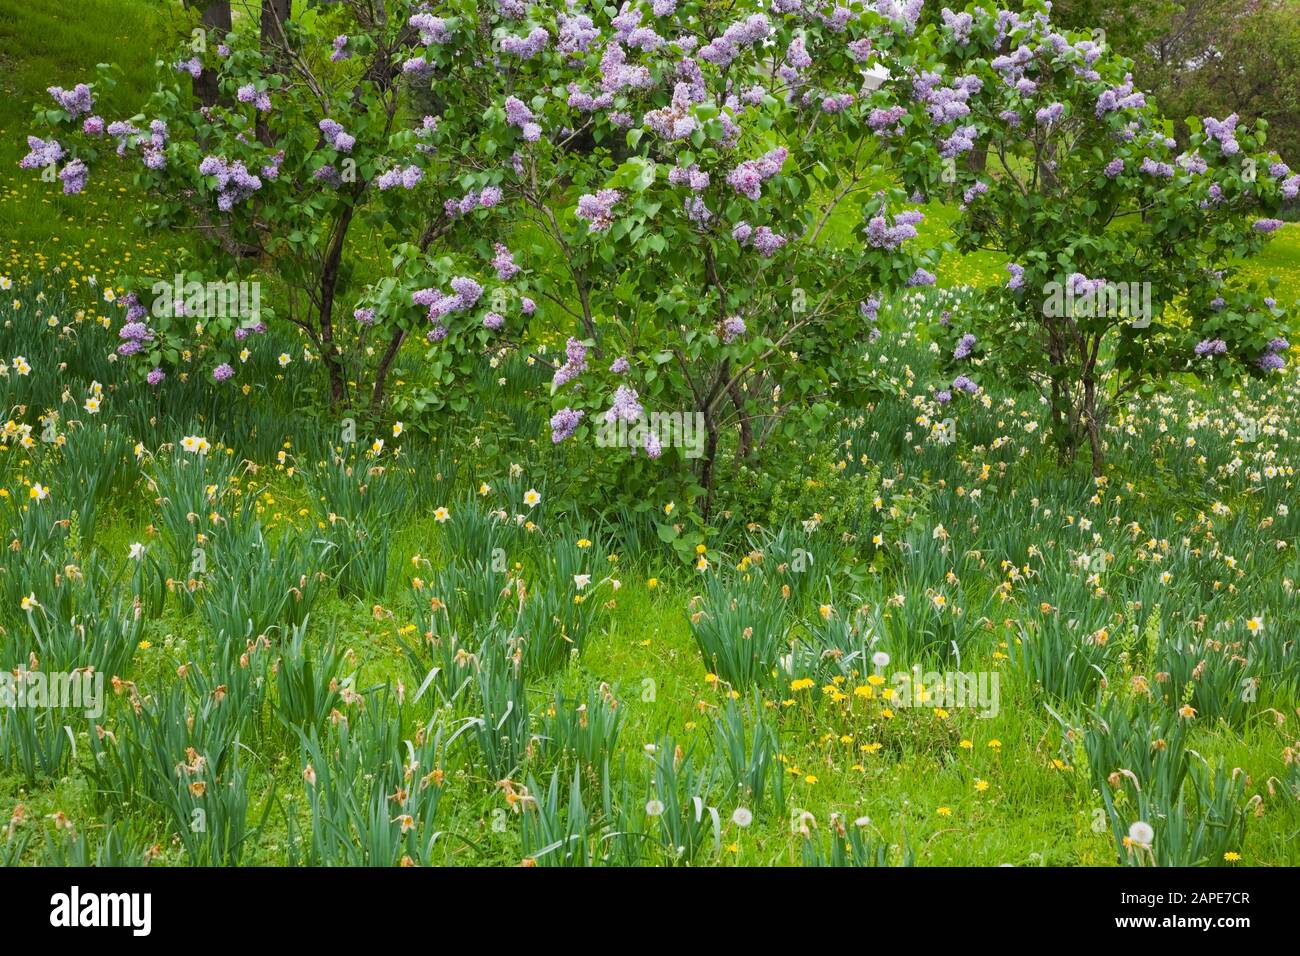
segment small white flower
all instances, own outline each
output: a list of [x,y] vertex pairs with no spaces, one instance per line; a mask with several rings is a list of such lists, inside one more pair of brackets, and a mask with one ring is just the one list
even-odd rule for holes
[[660,801],[656,799],[652,799],[646,803],[646,814],[651,817],[656,817],[660,815],[664,812],[664,804]]
[[129,553],[129,558],[133,560],[141,560],[145,553],[145,547],[142,543],[137,542],[130,544]]
[[753,822],[753,815],[751,811],[744,807],[737,807],[732,815],[732,822],[743,829],[747,827]]

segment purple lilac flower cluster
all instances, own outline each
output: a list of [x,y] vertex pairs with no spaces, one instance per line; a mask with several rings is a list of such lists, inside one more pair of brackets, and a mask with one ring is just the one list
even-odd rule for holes
[[909,34],[915,30],[924,6],[924,0],[875,0],[875,11],[882,16],[898,22],[903,25],[905,32]]
[[1060,120],[1064,112],[1064,105],[1059,102],[1054,102],[1047,106],[1039,109],[1035,112],[1035,120],[1038,125],[1050,125],[1055,123]]
[[1140,171],[1145,174],[1163,178],[1172,178],[1175,174],[1175,169],[1172,164],[1159,162],[1149,157],[1144,157],[1140,166]]
[[754,201],[761,197],[761,188],[764,183],[779,173],[788,155],[788,150],[783,147],[777,147],[758,159],[744,161],[728,174],[727,181],[737,193]]
[[738,316],[732,316],[725,319],[722,324],[722,338],[723,344],[730,344],[739,337],[744,335],[746,331],[746,325],[743,319]]
[[238,88],[236,96],[239,102],[253,105],[258,112],[268,112],[273,108],[269,94],[264,91],[258,91],[254,84],[245,84]]
[[1212,139],[1218,142],[1222,153],[1229,156],[1235,155],[1241,151],[1235,136],[1236,130],[1239,120],[1238,114],[1233,113],[1221,121],[1210,117],[1204,117],[1203,122],[1205,133]]
[[533,114],[527,105],[513,95],[505,100],[505,110],[507,122],[520,129],[523,139],[527,142],[535,142],[540,138],[542,130],[540,125],[536,122]]
[[489,186],[480,191],[470,190],[460,199],[448,199],[443,203],[444,212],[450,217],[454,219],[480,208],[488,209],[498,205],[502,197],[502,192],[500,188],[495,186]]
[[34,136],[27,136],[27,143],[29,151],[20,161],[20,168],[29,169],[43,168],[55,165],[62,159],[65,154],[63,147],[54,138],[47,141]]
[[1140,91],[1135,91],[1132,75],[1127,73],[1124,81],[1121,85],[1104,90],[1098,98],[1095,109],[1096,116],[1100,117],[1109,112],[1142,109],[1146,105],[1145,95]]
[[620,43],[613,41],[606,46],[600,64],[602,92],[612,94],[629,89],[647,89],[653,85],[653,78],[645,65],[627,64],[626,53]]
[[956,129],[953,134],[943,141],[940,148],[940,156],[946,159],[953,158],[974,149],[976,140],[978,136],[978,129],[973,126],[963,126]]
[[332,119],[326,118],[319,122],[318,127],[323,135],[326,142],[337,151],[349,154],[355,145],[355,137],[347,133],[341,124]]
[[1283,353],[1289,350],[1290,346],[1287,339],[1279,337],[1270,341],[1266,346],[1265,350],[1257,360],[1257,366],[1263,371],[1274,371],[1282,368],[1287,364]]
[[882,137],[899,136],[904,132],[900,122],[907,114],[907,108],[900,106],[888,108],[875,108],[871,110],[867,121],[872,130]]
[[557,388],[572,380],[586,370],[586,348],[579,339],[570,337],[566,344],[566,362],[555,371],[553,378],[553,387]]
[[869,245],[875,248],[897,250],[907,241],[919,235],[916,226],[924,220],[924,214],[917,210],[905,210],[896,216],[892,225],[884,214],[874,216],[868,222],[864,234]]
[[126,306],[126,320],[119,332],[119,338],[123,340],[117,349],[118,354],[124,357],[133,355],[141,351],[146,343],[153,340],[154,333],[147,323],[148,313],[135,292],[128,292],[121,301]]
[[79,159],[74,159],[63,167],[59,174],[59,178],[63,185],[63,192],[67,195],[75,195],[83,192],[88,180],[88,169],[84,162]]
[[70,91],[57,86],[47,87],[47,92],[72,119],[76,119],[80,115],[93,113],[94,101],[91,89],[87,84],[79,83]]
[[970,114],[969,99],[971,95],[979,93],[984,82],[974,75],[959,76],[952,85],[942,86],[942,75],[927,71],[917,76],[913,81],[913,97],[925,105],[932,123],[937,126],[963,118]]
[[620,421],[630,423],[640,420],[644,415],[644,409],[639,401],[637,391],[625,385],[619,385],[616,390],[612,406],[604,413],[604,418],[607,423],[613,424]]
[[586,52],[600,36],[600,31],[594,27],[592,19],[585,14],[560,12],[558,16],[558,33],[557,46],[560,51],[566,53]]
[[414,189],[423,178],[424,172],[419,166],[411,165],[406,167],[394,166],[376,178],[375,185],[382,191],[390,189],[399,185],[408,190]]
[[619,202],[623,195],[618,190],[605,189],[593,194],[584,194],[579,199],[575,213],[578,218],[588,222],[588,232],[593,233],[607,230],[613,223],[613,206]]
[[753,46],[765,40],[771,34],[771,27],[767,17],[762,14],[754,14],[742,22],[731,23],[722,34],[699,49],[699,58],[720,67],[727,67],[740,55],[743,47]]
[[413,15],[408,20],[408,25],[418,31],[421,44],[428,46],[445,44],[450,38],[450,33],[445,19],[426,12]]
[[505,245],[499,242],[494,245],[494,256],[492,264],[499,279],[504,282],[514,278],[521,270],[514,260],[511,250]]
[[702,191],[710,185],[710,177],[708,173],[701,170],[697,164],[693,164],[689,167],[675,166],[669,171],[668,182],[673,185],[684,185],[697,192]]
[[989,189],[988,183],[982,180],[978,180],[963,193],[963,199],[960,208],[964,211],[979,197],[988,193]]
[[169,135],[167,126],[164,121],[156,119],[150,122],[149,134],[147,138],[143,137],[137,140],[144,165],[149,169],[156,170],[162,169],[166,164],[165,150]]
[[764,258],[769,258],[787,243],[786,237],[776,233],[766,226],[752,227],[747,222],[741,221],[732,229],[732,236],[741,246],[753,246]]
[[963,12],[959,14],[954,13],[951,9],[944,7],[941,12],[942,19],[945,27],[951,34],[954,40],[960,47],[968,44],[970,35],[973,25],[973,14]]
[[585,414],[583,410],[576,410],[570,407],[565,407],[556,412],[550,419],[550,425],[552,432],[552,444],[559,444],[573,435]]
[[695,92],[690,83],[678,82],[675,87],[672,102],[669,106],[646,112],[643,117],[643,122],[656,134],[668,141],[682,140],[691,135],[697,127],[696,118],[688,111],[695,98]]
[[507,35],[501,39],[500,46],[503,52],[524,59],[529,59],[541,53],[547,46],[550,40],[550,33],[542,27],[536,27],[525,37]]
[[483,293],[482,287],[472,279],[465,277],[455,277],[450,281],[451,293],[445,293],[433,288],[419,290],[412,295],[413,304],[428,307],[428,316],[434,327],[429,336],[435,342],[446,336],[446,329],[442,319],[453,313],[465,311],[473,307],[479,300]]
[[241,161],[228,162],[225,157],[210,155],[204,158],[200,164],[199,171],[201,175],[215,177],[218,196],[218,208],[224,212],[229,212],[237,203],[242,202],[262,187],[262,181],[256,176],[249,173]]

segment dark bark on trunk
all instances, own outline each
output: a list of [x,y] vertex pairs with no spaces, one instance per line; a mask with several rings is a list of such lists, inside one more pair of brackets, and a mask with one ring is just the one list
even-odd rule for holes
[[719,437],[713,410],[707,407],[703,410],[706,430],[706,442],[701,471],[701,484],[705,489],[705,500],[703,508],[703,517],[707,520],[711,514],[714,488],[715,468],[718,453]]
[[[232,18],[229,0],[209,0],[201,13],[201,24],[205,34],[204,40],[206,47],[210,50],[224,41],[232,28]],[[203,107],[213,107],[218,103],[219,95],[217,70],[205,67],[198,78],[192,79],[192,89],[195,97]]]
[[753,435],[751,422],[745,411],[744,398],[737,382],[733,381],[729,384],[728,393],[739,417],[740,438],[738,452],[740,458],[748,458],[753,448]]
[[1082,414],[1084,427],[1088,438],[1091,456],[1092,471],[1093,477],[1100,477],[1103,472],[1103,454],[1097,408],[1096,383],[1092,378],[1085,378],[1084,383],[1084,406]]
[[378,418],[383,406],[385,395],[386,379],[393,362],[398,354],[407,334],[405,330],[400,329],[395,332],[376,369],[371,399],[371,407],[370,411],[372,418]]
[[337,409],[347,401],[346,373],[339,359],[334,339],[332,316],[341,260],[354,207],[350,204],[343,213],[335,230],[323,265],[320,290],[319,326],[323,360],[329,375],[332,407]]
[[[272,69],[276,72],[284,72],[285,60],[283,47],[286,42],[287,25],[291,17],[292,0],[262,0],[259,30],[261,51],[272,61]],[[255,126],[255,130],[258,141],[268,147],[272,144],[269,128],[262,113],[258,112]]]
[[262,51],[278,62],[282,62],[282,56],[277,52],[283,44],[287,24],[291,18],[292,0],[262,0],[261,9],[260,34]]

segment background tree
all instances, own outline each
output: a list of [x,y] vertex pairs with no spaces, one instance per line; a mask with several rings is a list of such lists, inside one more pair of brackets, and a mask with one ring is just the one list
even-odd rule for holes
[[1185,145],[1191,132],[1183,120],[1189,116],[1238,114],[1244,121],[1268,120],[1270,144],[1294,165],[1300,165],[1300,4],[1293,0],[1159,0],[1138,4],[1123,0],[1055,0],[1052,9],[1053,21],[1072,30],[1104,30],[1107,42],[1116,52],[1132,59],[1136,85],[1153,94],[1164,114],[1178,121],[1175,136]]

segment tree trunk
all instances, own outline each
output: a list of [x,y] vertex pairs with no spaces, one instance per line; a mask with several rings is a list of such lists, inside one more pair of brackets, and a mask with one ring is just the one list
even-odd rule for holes
[[1089,441],[1093,476],[1100,477],[1103,472],[1103,453],[1097,411],[1096,383],[1090,376],[1084,379],[1084,407],[1082,412],[1083,424]]
[[323,360],[329,373],[331,392],[331,406],[336,409],[347,401],[346,372],[339,360],[334,338],[332,318],[340,265],[351,220],[354,206],[350,204],[343,213],[335,229],[324,260],[320,283],[320,303],[318,321]]
[[262,0],[261,9],[260,30],[261,48],[263,53],[270,56],[278,63],[283,61],[282,55],[278,52],[283,45],[286,26],[291,18],[292,0]]
[[406,330],[397,329],[387,347],[376,369],[372,391],[370,413],[373,419],[378,420],[384,401],[385,396],[386,380],[393,362],[398,354],[407,334]]
[[[210,49],[224,42],[232,27],[231,9],[229,0],[210,0],[202,10],[201,19],[205,46]],[[204,68],[199,77],[192,79],[192,89],[195,97],[203,107],[214,107],[219,100],[218,78],[216,69]]]
[[[284,45],[286,41],[287,25],[291,17],[292,7],[292,0],[262,0],[259,30],[261,52],[271,60],[273,72],[284,73],[285,63]],[[269,127],[262,113],[258,110],[255,123],[255,131],[258,141],[268,147],[272,145]]]
[[740,438],[738,452],[739,457],[748,459],[753,447],[753,434],[750,420],[745,411],[743,395],[737,382],[733,381],[729,384],[728,393],[739,417]]
[[718,452],[719,438],[713,408],[707,407],[702,411],[705,420],[706,434],[706,442],[701,471],[701,484],[705,489],[705,499],[702,516],[707,520],[711,513],[714,485],[716,460]]

